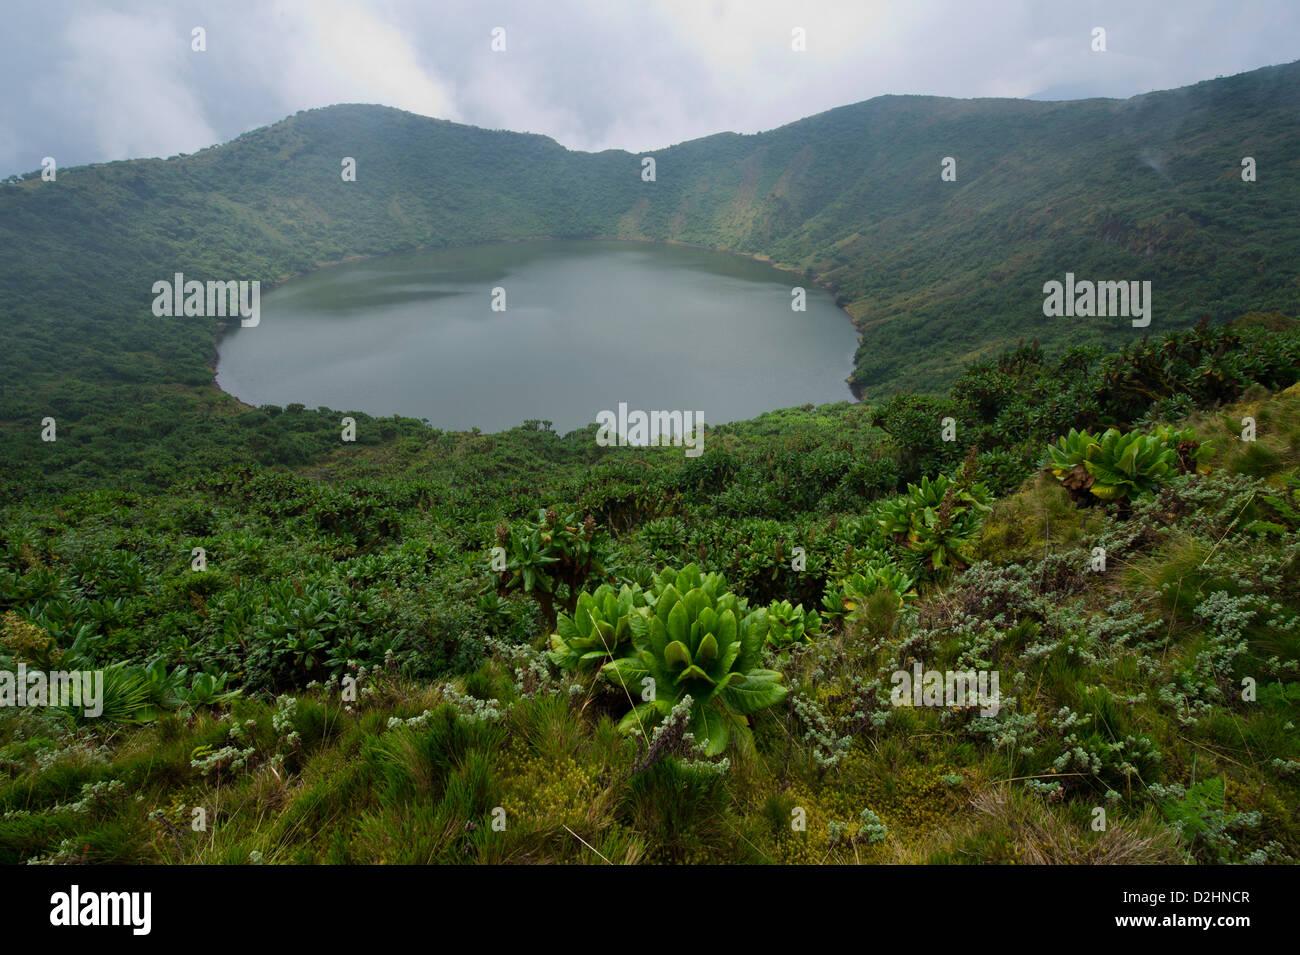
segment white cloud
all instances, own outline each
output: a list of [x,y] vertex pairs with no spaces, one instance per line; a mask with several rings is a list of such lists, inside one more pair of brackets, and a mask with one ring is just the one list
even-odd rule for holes
[[[1088,3],[1043,4],[1034,0],[651,0],[437,0],[226,0],[186,14],[183,0],[116,0],[123,12],[103,12],[93,0],[66,0],[66,5],[16,5],[0,44],[0,123],[13,137],[0,143],[0,172],[34,169],[43,154],[67,154],[76,162],[171,154],[217,143],[305,108],[344,102],[373,102],[476,125],[543,133],[572,148],[646,151],[721,131],[755,132],[889,92],[955,96],[1026,96],[1050,89],[1070,95],[1126,96],[1295,59],[1287,43],[1300,29],[1300,7],[1292,0],[1186,0],[1174,24],[1159,0],[1092,0]],[[191,53],[188,32],[196,22],[208,28],[208,52]],[[507,53],[489,51],[489,31],[499,25],[508,28]],[[1109,53],[1090,53],[1090,30],[1107,27]],[[797,25],[807,30],[807,53],[790,50],[790,30]]]
[[80,129],[103,159],[146,156],[166,156],[212,144],[218,136],[203,118],[199,102],[187,81],[190,56],[203,56],[190,50],[189,28],[180,28],[165,16],[106,12],[88,12],[69,15],[49,77],[38,77],[34,102],[38,109],[53,115],[62,124]]
[[396,24],[384,21],[379,11],[336,0],[313,2],[282,0],[271,11],[279,26],[274,37],[264,45],[266,59],[262,71],[274,84],[274,91],[287,112],[344,102],[373,102],[445,119],[457,119],[458,111],[446,85],[421,64],[413,38]]

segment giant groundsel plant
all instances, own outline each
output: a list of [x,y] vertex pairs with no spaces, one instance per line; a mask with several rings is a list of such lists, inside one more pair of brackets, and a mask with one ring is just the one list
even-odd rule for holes
[[643,699],[621,720],[620,729],[629,733],[662,720],[688,694],[692,700],[689,730],[711,756],[722,752],[733,737],[749,739],[746,716],[781,701],[787,693],[780,673],[761,667],[761,653],[768,630],[767,611],[761,608],[750,611],[745,600],[728,591],[718,574],[703,575],[692,563],[673,576],[661,575],[656,583],[657,594],[648,614],[631,616],[632,654],[612,661],[603,668],[609,678]]

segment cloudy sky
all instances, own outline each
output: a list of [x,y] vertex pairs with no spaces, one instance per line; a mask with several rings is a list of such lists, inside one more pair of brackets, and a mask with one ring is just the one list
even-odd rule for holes
[[[1300,3],[1295,0],[578,0],[262,0],[47,2],[5,5],[0,27],[0,175],[37,169],[46,154],[66,165],[195,151],[304,109],[344,102],[379,103],[479,126],[542,133],[576,149],[652,149],[721,130],[757,132],[830,108],[888,93],[1055,98],[1132,95],[1300,59]],[[1091,51],[1093,27],[1106,29],[1106,53]],[[505,52],[490,49],[495,27],[505,28]],[[206,30],[206,51],[192,50],[194,27]],[[806,51],[792,51],[792,30],[805,30]]]

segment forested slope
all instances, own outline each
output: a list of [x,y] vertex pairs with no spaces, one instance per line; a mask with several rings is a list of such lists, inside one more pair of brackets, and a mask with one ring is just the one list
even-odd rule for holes
[[[571,152],[545,137],[477,129],[375,106],[340,106],[305,112],[194,155],[62,169],[53,183],[33,174],[0,190],[0,450],[26,486],[97,480],[121,468],[155,482],[209,453],[285,464],[312,458],[328,444],[237,408],[210,387],[215,319],[156,319],[149,311],[152,283],[180,271],[190,278],[275,280],[345,258],[423,246],[522,238],[600,236],[691,242],[771,258],[833,288],[864,330],[853,382],[870,399],[902,390],[941,392],[966,362],[1024,338],[1053,348],[1074,343],[1122,344],[1138,334],[1125,319],[1050,319],[1042,316],[1043,283],[1073,270],[1079,277],[1153,282],[1153,332],[1256,310],[1293,310],[1298,290],[1294,263],[1300,248],[1300,64],[1290,64],[1122,101],[1037,102],[888,96],[830,111],[760,135],[721,134],[655,151],[657,181],[644,182],[637,154]],[[40,448],[38,421],[55,415],[68,441]],[[1258,182],[1242,182],[1239,162],[1248,155],[1258,164]],[[940,160],[956,159],[957,181],[940,182]],[[357,181],[341,181],[341,159],[357,159]]]

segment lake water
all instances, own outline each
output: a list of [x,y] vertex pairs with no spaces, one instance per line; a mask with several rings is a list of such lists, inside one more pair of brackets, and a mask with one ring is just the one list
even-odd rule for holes
[[[845,379],[851,371],[858,332],[828,293],[807,285],[807,311],[791,311],[791,288],[805,283],[796,276],[741,257],[681,246],[609,241],[562,241],[500,244],[400,254],[329,268],[288,282],[262,296],[260,325],[233,329],[219,343],[218,385],[249,404],[303,405],[420,418],[441,429],[499,431],[533,419],[549,420],[560,434],[595,421],[603,409],[700,411],[707,426],[747,418],[777,408],[853,400]],[[505,288],[505,311],[491,309],[495,287]]]

